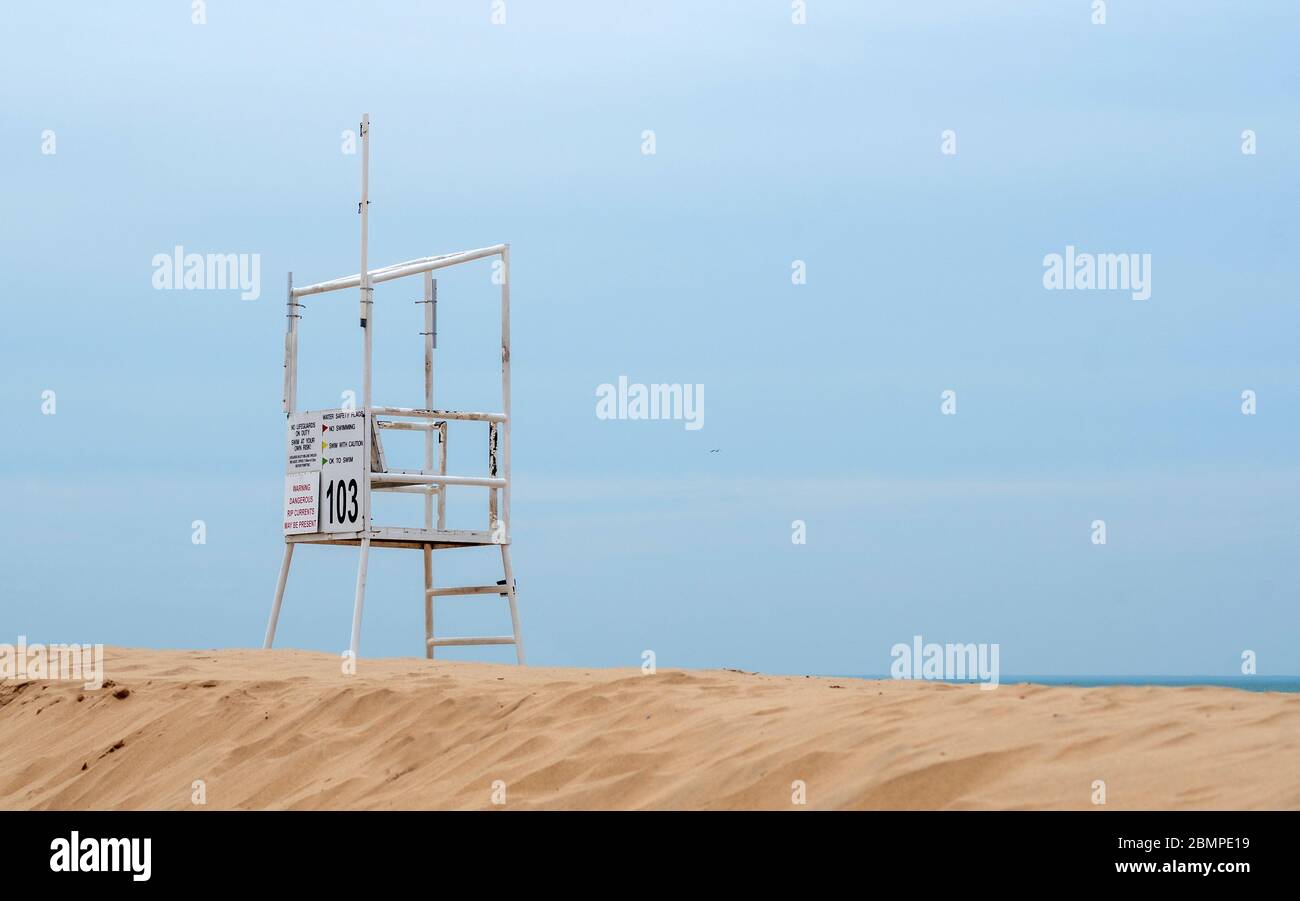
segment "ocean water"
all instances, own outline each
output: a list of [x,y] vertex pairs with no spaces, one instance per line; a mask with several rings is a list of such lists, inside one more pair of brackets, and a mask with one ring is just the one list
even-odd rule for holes
[[[1085,687],[1120,686],[1170,686],[1174,687],[1201,686],[1225,687],[1248,691],[1300,693],[1300,676],[1100,676],[1026,675],[999,675],[1000,685],[1021,684],[1025,683],[1045,685]],[[887,679],[888,675],[836,676],[836,678]],[[973,682],[977,680],[934,680],[952,682]]]

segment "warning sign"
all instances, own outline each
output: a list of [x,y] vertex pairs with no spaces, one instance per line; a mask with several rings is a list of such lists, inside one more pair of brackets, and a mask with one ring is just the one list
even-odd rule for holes
[[314,533],[318,531],[318,499],[320,476],[319,472],[304,472],[285,475],[284,534]]
[[353,410],[337,410],[321,413],[320,451],[322,462],[321,471],[320,532],[356,531],[366,528],[368,500],[366,496],[366,474],[370,451],[369,430],[364,412]]
[[305,471],[319,471],[321,464],[319,446],[322,429],[321,412],[304,412],[294,414],[290,417],[288,431],[287,465],[286,472]]
[[287,435],[284,522],[284,534],[358,531],[367,528],[368,504],[366,472],[370,454],[370,433],[365,412],[356,410],[338,409],[296,413],[289,418]]

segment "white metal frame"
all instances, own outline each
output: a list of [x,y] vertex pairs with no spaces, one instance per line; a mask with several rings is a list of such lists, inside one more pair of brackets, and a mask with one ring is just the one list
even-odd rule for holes
[[[290,272],[287,290],[283,409],[288,417],[296,412],[298,336],[303,297],[355,288],[359,288],[362,337],[363,405],[375,449],[365,473],[366,510],[371,490],[422,494],[425,502],[423,528],[376,527],[371,517],[365,529],[353,532],[287,535],[275,594],[263,646],[272,646],[295,545],[304,543],[360,546],[350,646],[354,660],[358,653],[370,547],[421,548],[424,557],[425,655],[432,659],[436,647],[500,644],[514,644],[519,665],[525,662],[510,549],[510,432],[511,418],[509,309],[510,297],[509,244],[504,244],[413,260],[372,270],[368,268],[368,181],[370,122],[367,114],[360,125],[362,147],[360,265],[358,274],[295,288]],[[493,257],[501,259],[501,412],[468,412],[433,409],[436,291],[435,270]],[[375,284],[422,274],[424,286],[424,407],[412,408],[373,405],[371,391],[373,310],[373,293]],[[463,595],[499,595],[507,597],[512,624],[511,636],[439,638],[434,635],[434,598]],[[438,549],[499,544],[505,580],[494,585],[434,588],[431,551]],[[488,427],[488,472],[486,476],[447,475],[448,421],[485,422]],[[488,489],[488,527],[486,531],[446,529],[445,490],[453,485]],[[424,467],[419,471],[389,469],[383,459],[381,430],[423,430],[425,437]],[[434,450],[435,434],[441,449],[435,472]]]

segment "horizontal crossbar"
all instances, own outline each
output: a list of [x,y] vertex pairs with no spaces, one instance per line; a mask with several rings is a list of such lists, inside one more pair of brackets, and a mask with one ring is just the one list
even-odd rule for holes
[[427,597],[436,597],[492,594],[507,595],[508,591],[505,585],[466,586],[428,589],[425,593]]
[[434,422],[401,422],[386,420],[377,420],[376,425],[382,429],[424,431],[436,431],[441,429],[446,423]]
[[[485,248],[417,259],[380,268],[368,270],[369,280],[372,285],[407,276],[435,270],[500,254],[506,250],[506,245],[500,244]],[[291,295],[296,298],[360,286],[360,273],[349,276],[292,289]]]
[[507,645],[516,643],[513,636],[497,636],[491,637],[456,638],[428,639],[427,644],[432,647],[472,646],[487,645]]
[[379,487],[385,485],[452,485],[503,488],[508,484],[504,478],[494,477],[462,476],[416,473],[384,473],[372,472],[370,478],[372,486]]
[[[439,420],[503,422],[508,418],[502,413],[486,412],[475,412],[420,409],[416,408],[372,406],[371,411],[377,415],[382,415]],[[392,425],[380,427],[396,427]]]

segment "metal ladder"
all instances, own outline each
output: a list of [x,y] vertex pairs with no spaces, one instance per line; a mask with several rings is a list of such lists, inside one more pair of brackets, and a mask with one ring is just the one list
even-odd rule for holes
[[[436,647],[452,647],[497,645],[515,645],[517,662],[522,665],[526,661],[518,613],[515,581],[512,570],[508,545],[501,544],[501,550],[505,578],[492,585],[482,585],[436,588],[431,585],[431,566],[426,566],[425,602],[426,606],[426,657],[434,659]],[[470,595],[495,595],[507,597],[512,624],[512,635],[473,637],[435,637],[433,629],[433,598],[464,596]],[[426,549],[426,560],[432,552]]]
[[[516,589],[508,543],[500,546],[504,577],[494,585],[484,585],[437,588],[433,587],[432,546],[427,544],[423,547],[426,658],[433,659],[437,647],[515,645],[518,665],[526,662],[517,604]],[[434,598],[497,594],[508,599],[513,635],[474,637],[437,637],[434,633]],[[425,273],[423,299],[416,302],[424,305],[424,329],[421,333],[424,343],[425,403],[433,408],[433,369],[437,329],[437,283],[431,273]],[[424,473],[434,473],[434,434],[439,448],[437,468],[440,474],[447,475],[447,423],[434,422],[425,432]],[[436,516],[432,492],[425,493],[425,529],[445,529],[445,486],[439,486],[437,493]],[[489,428],[488,467],[490,477],[498,476],[497,448],[498,430],[494,423]],[[496,490],[489,490],[489,528],[495,528],[498,509]]]

